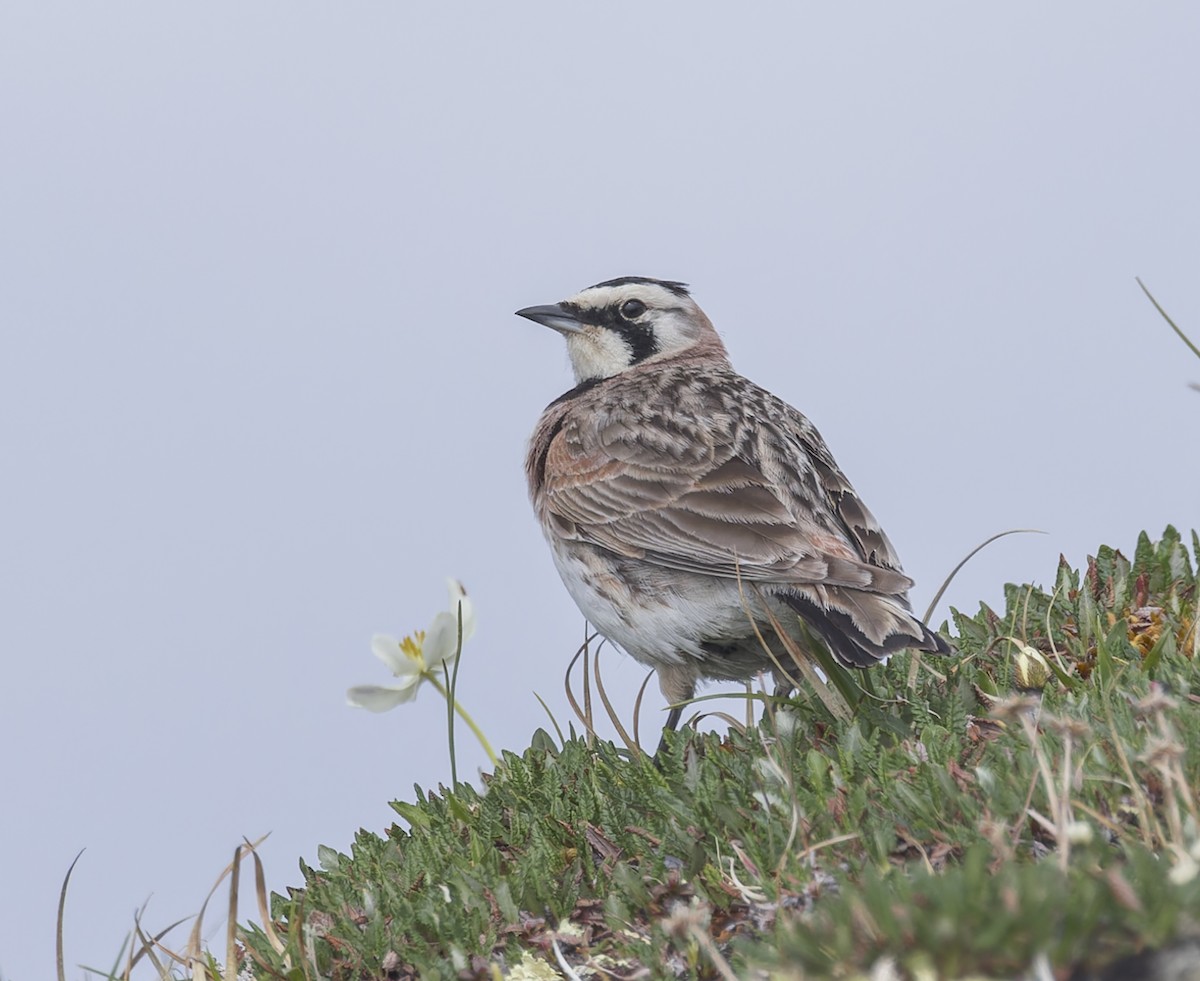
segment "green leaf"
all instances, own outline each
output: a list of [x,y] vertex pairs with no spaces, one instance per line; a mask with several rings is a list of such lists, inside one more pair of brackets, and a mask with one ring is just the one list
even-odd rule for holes
[[407,821],[412,828],[419,829],[428,829],[430,825],[430,818],[425,808],[418,804],[412,804],[394,800],[390,805],[401,817]]

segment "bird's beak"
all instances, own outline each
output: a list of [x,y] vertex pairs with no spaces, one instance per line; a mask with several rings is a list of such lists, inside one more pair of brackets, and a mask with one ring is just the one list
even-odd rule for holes
[[582,324],[576,315],[559,304],[552,304],[527,307],[516,311],[516,315],[551,328],[565,335],[580,332],[582,328]]

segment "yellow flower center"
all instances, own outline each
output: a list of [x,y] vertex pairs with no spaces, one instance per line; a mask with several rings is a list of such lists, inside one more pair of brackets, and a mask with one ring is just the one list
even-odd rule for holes
[[419,663],[424,669],[423,646],[425,635],[425,631],[417,630],[413,635],[404,637],[399,644],[401,651],[410,659]]

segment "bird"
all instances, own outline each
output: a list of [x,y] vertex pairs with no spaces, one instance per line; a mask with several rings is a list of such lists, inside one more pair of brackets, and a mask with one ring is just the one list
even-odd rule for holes
[[[534,429],[524,463],[530,500],[566,590],[598,633],[656,672],[669,709],[660,751],[700,680],[744,680],[787,661],[779,631],[802,650],[806,634],[819,638],[842,666],[865,669],[906,648],[947,656],[953,648],[912,613],[907,591],[913,586],[885,532],[854,490],[811,421],[782,399],[736,372],[715,328],[682,282],[629,275],[595,284],[559,303],[524,307],[516,315],[559,332],[565,339],[576,385],[549,403]],[[777,673],[778,691],[791,688]]]

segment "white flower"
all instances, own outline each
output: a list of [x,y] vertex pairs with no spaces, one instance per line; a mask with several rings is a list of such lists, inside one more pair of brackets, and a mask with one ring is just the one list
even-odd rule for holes
[[1185,885],[1194,879],[1200,871],[1200,865],[1190,852],[1178,848],[1174,863],[1168,874],[1169,881],[1178,886]]
[[427,631],[418,631],[398,642],[394,637],[378,634],[372,638],[372,651],[400,681],[392,686],[357,685],[347,691],[348,704],[381,713],[414,699],[421,681],[438,677],[435,673],[452,666],[459,652],[459,628],[461,616],[461,638],[463,645],[473,634],[476,626],[473,606],[461,583],[450,578],[447,582],[450,598],[450,609],[438,612]]
[[1045,657],[1033,647],[1023,644],[1018,644],[1018,650],[1015,660],[1015,672],[1017,687],[1024,691],[1039,691],[1044,688],[1048,681],[1051,673],[1050,667]]

